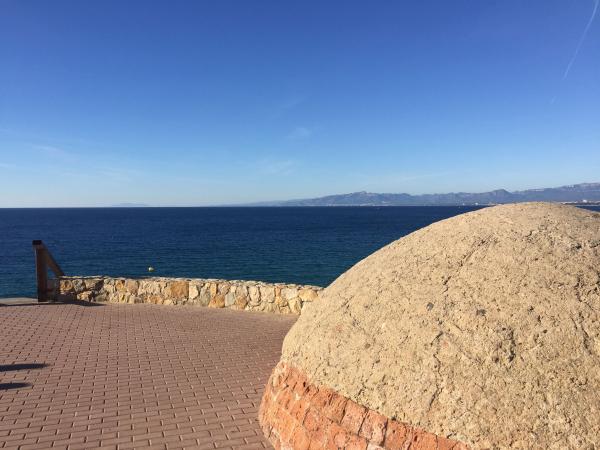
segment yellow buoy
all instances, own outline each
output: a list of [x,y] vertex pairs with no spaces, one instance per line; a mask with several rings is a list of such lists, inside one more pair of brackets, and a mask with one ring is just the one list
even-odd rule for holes
[[154,267],[150,266],[149,268],[148,266],[148,272],[153,272],[155,270]]

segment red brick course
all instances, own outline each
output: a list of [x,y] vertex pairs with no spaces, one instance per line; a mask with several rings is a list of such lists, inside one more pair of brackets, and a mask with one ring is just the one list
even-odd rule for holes
[[266,386],[259,412],[259,421],[265,435],[277,449],[321,449],[374,450],[378,449],[427,450],[469,450],[465,444],[433,434],[421,429],[395,421],[366,408],[328,388],[312,385],[300,370],[281,361],[274,370]]
[[40,304],[0,306],[0,449],[92,448],[121,449],[133,448],[256,449],[272,447],[263,436],[257,421],[258,408],[266,380],[279,359],[283,338],[295,320],[294,316],[203,308],[148,305],[94,305],[84,304]]

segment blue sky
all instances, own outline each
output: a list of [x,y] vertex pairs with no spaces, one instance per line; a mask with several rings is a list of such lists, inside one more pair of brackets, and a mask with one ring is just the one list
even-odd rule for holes
[[137,201],[154,205],[201,205],[308,197],[356,191],[426,193],[456,191],[483,191],[502,187],[511,190],[600,180],[600,21],[597,0],[350,2],[299,1],[54,1],[0,0],[0,207],[37,206],[94,206]]

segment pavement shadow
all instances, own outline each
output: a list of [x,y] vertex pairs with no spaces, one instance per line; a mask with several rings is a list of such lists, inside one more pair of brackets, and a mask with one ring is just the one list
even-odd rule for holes
[[0,383],[0,391],[12,389],[17,389],[24,388],[32,385],[28,383],[18,382],[10,382],[8,383]]
[[0,372],[14,371],[25,370],[39,369],[49,366],[45,363],[22,363],[20,364],[16,364],[0,365]]
[[[0,365],[0,373],[12,371],[30,370],[41,369],[49,365],[45,363],[16,363],[14,364]],[[7,382],[5,383],[0,383],[0,391],[23,388],[31,386],[31,383],[21,382]]]
[[58,302],[54,302],[54,304],[68,304],[80,306],[85,307],[103,307],[107,303],[103,302],[86,301],[80,300],[66,300],[64,301]]
[[85,307],[96,307],[105,306],[105,302],[96,302],[77,300],[70,300],[51,302],[37,302],[35,299],[30,302],[25,303],[15,302],[4,302],[0,301],[0,307],[19,306],[19,307],[36,306],[45,306],[66,305],[64,304],[75,305]]

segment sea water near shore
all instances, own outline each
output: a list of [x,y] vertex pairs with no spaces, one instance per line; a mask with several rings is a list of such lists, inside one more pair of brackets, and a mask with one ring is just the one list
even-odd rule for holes
[[479,208],[463,206],[442,207],[346,207],[326,208],[320,207],[268,208],[126,208],[0,209],[0,297],[35,296],[35,273],[31,239],[43,239],[67,275],[148,276],[148,266],[154,267],[153,276],[165,276],[257,280],[269,282],[284,282],[325,286],[358,261],[390,242],[431,223]]

